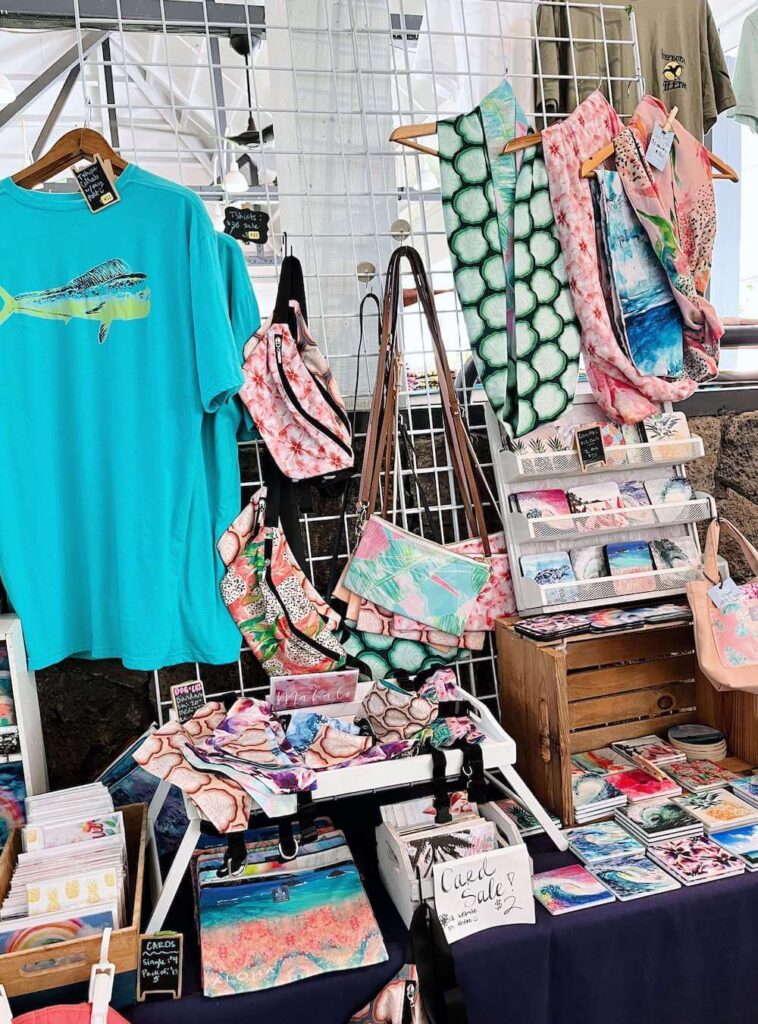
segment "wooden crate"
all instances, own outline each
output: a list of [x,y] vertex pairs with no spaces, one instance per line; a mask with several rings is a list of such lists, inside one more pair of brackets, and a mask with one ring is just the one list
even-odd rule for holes
[[574,824],[570,779],[570,755],[650,733],[664,736],[671,725],[698,721],[720,728],[726,735],[733,766],[742,769],[758,764],[758,695],[716,692],[698,670],[692,628],[688,625],[661,625],[605,635],[585,634],[567,638],[559,644],[537,643],[519,635],[507,621],[498,623],[497,635],[501,722],[517,743],[517,768],[541,801],[567,824]]
[[[0,980],[12,1002],[14,1013],[22,1012],[33,1005],[51,1005],[56,1002],[68,1002],[85,999],[92,965],[99,961],[101,935],[71,940],[52,945],[0,955]],[[108,955],[116,970],[115,992],[133,992],[132,996],[113,1001],[113,1005],[126,1005],[135,1002],[147,830],[147,806],[143,804],[123,806],[129,877],[129,889],[126,905],[130,912],[127,925],[112,933]],[[21,847],[21,830],[15,828],[10,835],[0,858],[0,901],[6,894]],[[27,999],[32,994],[42,999]]]

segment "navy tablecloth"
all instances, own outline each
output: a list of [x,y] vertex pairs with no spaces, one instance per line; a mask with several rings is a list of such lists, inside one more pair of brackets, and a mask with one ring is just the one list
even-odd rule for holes
[[[619,902],[554,918],[538,905],[536,924],[494,928],[455,943],[453,949],[458,979],[464,994],[470,1024],[758,1024],[758,877],[758,872],[625,903]],[[406,932],[377,876],[373,836],[377,816],[375,800],[342,801],[324,810],[346,831],[387,945],[389,962],[374,967],[326,975],[265,992],[214,999],[201,996],[191,891],[185,885],[165,927],[177,927],[185,932],[184,999],[174,1002],[147,1002],[126,1013],[135,1024],[204,1024],[228,1018],[234,1021],[268,1021],[285,1024],[344,1024],[399,969],[405,958]],[[556,851],[544,836],[529,841],[536,872],[575,861],[572,855]]]

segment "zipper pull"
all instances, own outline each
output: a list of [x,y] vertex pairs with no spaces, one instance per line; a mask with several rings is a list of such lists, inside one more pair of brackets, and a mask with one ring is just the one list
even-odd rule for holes
[[275,334],[275,350],[277,362],[280,364],[282,363],[282,334]]

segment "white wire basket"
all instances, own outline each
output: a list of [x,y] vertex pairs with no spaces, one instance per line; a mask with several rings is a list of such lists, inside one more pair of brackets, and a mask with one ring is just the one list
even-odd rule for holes
[[511,527],[515,538],[521,543],[535,541],[566,540],[591,534],[610,533],[632,529],[651,529],[671,525],[682,525],[710,520],[716,516],[715,503],[711,496],[697,491],[695,499],[685,502],[643,506],[611,511],[581,513],[563,516],[540,518],[531,518],[521,513],[511,513]]
[[689,582],[702,579],[702,565],[599,578],[562,582],[540,585],[530,578],[522,577],[520,582],[530,607],[576,605],[596,605],[641,598],[651,595],[682,593]]
[[502,451],[500,457],[505,479],[511,481],[526,479],[581,475],[592,473],[611,472],[626,468],[689,463],[704,456],[704,444],[700,437],[694,436],[689,438],[664,442],[613,446],[605,449],[606,460],[604,464],[592,467],[583,472],[578,453],[572,450],[549,452],[527,451],[523,453],[517,453],[506,450]]

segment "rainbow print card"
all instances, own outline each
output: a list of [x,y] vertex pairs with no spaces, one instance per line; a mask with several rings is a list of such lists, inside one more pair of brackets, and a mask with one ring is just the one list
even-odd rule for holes
[[616,899],[608,888],[580,865],[569,865],[556,869],[535,874],[533,878],[533,890],[535,898],[553,915],[559,915],[612,902]]
[[51,945],[60,942],[101,934],[106,927],[114,927],[115,906],[102,905],[82,912],[80,916],[67,918],[61,916],[60,912],[32,918],[18,918],[0,922],[0,955]]

